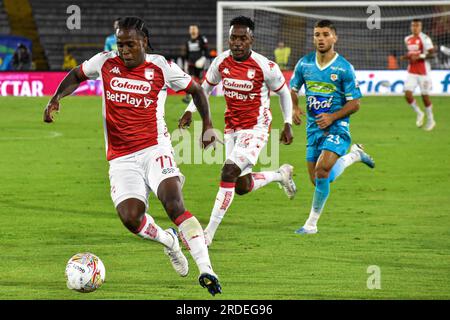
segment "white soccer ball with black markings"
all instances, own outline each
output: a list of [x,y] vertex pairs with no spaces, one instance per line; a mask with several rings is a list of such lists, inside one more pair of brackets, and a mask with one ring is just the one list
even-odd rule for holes
[[79,253],[70,258],[66,266],[65,275],[67,282],[67,287],[72,290],[85,293],[92,292],[99,288],[104,283],[106,270],[103,263],[100,258],[93,254],[88,252],[84,253]]

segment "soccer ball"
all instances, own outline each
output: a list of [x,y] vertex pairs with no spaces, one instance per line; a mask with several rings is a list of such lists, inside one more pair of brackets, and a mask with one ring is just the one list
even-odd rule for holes
[[66,265],[65,274],[68,288],[76,291],[85,293],[92,292],[99,288],[105,280],[105,268],[103,262],[96,255],[86,252],[88,253],[79,253],[71,257]]

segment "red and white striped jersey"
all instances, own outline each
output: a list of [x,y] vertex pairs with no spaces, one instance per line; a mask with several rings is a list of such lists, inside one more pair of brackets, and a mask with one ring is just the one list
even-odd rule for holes
[[285,79],[277,64],[269,60],[265,57],[253,51],[248,59],[244,61],[237,61],[232,58],[230,49],[215,58],[208,70],[205,79],[211,85],[216,85],[222,80],[226,103],[225,122],[225,133],[246,129],[260,129],[268,131],[272,120],[272,116],[270,110],[270,90],[277,92],[285,85]]
[[144,64],[132,69],[128,69],[115,51],[99,53],[82,64],[80,68],[86,78],[93,79],[100,77],[103,83],[103,111],[105,139],[107,159],[109,160],[129,154],[157,144],[170,144],[170,136],[164,118],[164,106],[167,94],[167,86],[176,91],[186,90],[191,84],[191,77],[181,70],[176,64],[167,62],[165,58],[159,55],[147,54]]
[[[418,54],[427,54],[429,50],[433,48],[433,44],[430,38],[424,33],[420,33],[418,36],[410,35],[404,38],[408,53],[408,56]],[[414,74],[424,75],[428,75],[431,69],[430,64],[426,59],[420,59],[413,62],[409,60],[408,68],[408,72]]]

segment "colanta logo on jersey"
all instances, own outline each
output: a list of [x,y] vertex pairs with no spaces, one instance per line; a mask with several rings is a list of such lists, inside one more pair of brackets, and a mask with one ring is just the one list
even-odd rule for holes
[[227,89],[232,90],[236,90],[250,92],[253,88],[253,84],[251,81],[245,80],[236,79],[228,78],[224,78],[223,81],[223,86]]
[[317,115],[322,113],[327,112],[330,110],[332,103],[333,96],[328,97],[316,96],[308,96],[307,101],[307,106],[309,111]]
[[111,79],[110,84],[111,88],[116,91],[117,91],[140,94],[146,94],[150,92],[151,88],[150,84],[147,82],[142,81],[133,79],[115,77]]

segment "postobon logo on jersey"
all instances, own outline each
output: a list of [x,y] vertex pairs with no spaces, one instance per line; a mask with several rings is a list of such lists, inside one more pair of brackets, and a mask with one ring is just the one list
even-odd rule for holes
[[244,91],[251,91],[253,88],[253,84],[251,81],[245,80],[236,79],[228,78],[224,78],[223,81],[223,85],[226,89]]
[[110,84],[111,88],[116,91],[120,91],[124,92],[141,94],[145,94],[150,92],[151,88],[150,84],[148,82],[140,81],[140,80],[121,78],[115,77],[111,79]]
[[328,97],[312,96],[308,96],[307,101],[308,109],[315,114],[318,114],[323,113],[328,111],[331,107],[333,96]]

